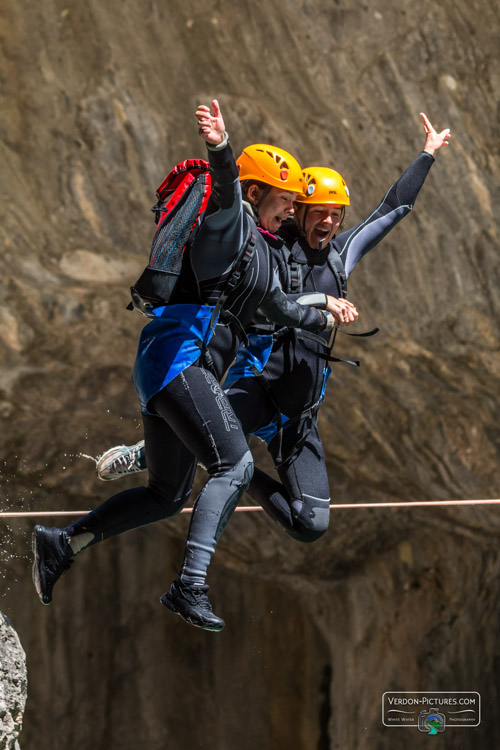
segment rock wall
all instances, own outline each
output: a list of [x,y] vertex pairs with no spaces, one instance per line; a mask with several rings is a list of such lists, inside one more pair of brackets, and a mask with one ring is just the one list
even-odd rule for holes
[[22,728],[23,715],[26,703],[27,689],[26,662],[25,654],[17,634],[8,618],[0,612],[0,749],[5,750],[20,750],[18,738]]
[[[197,103],[219,97],[235,151],[252,141],[277,142],[307,163],[329,163],[346,177],[352,196],[349,225],[366,216],[418,152],[424,141],[418,113],[424,110],[437,128],[451,127],[453,145],[439,154],[412,214],[355,270],[349,292],[361,312],[360,328],[378,324],[383,331],[371,341],[339,346],[338,354],[363,359],[359,374],[338,366],[322,410],[321,423],[335,501],[498,497],[499,266],[497,259],[499,198],[499,6],[494,2],[379,0],[369,5],[350,0],[219,3],[215,0],[88,2],[5,0],[1,10],[0,183],[0,384],[2,508],[21,510],[75,510],[93,506],[108,496],[81,453],[95,455],[117,440],[134,441],[142,432],[130,375],[141,319],[125,311],[128,287],[142,268],[152,229],[149,210],[156,186],[173,163],[188,156],[204,156],[192,115]],[[162,611],[156,601],[176,572],[187,527],[186,517],[113,540],[84,553],[58,587],[53,606],[43,609],[32,591],[29,566],[29,521],[13,521],[2,528],[1,549],[6,575],[2,608],[15,620],[29,659],[30,693],[22,745],[39,748],[165,748],[352,748],[419,747],[429,741],[416,730],[384,728],[379,714],[384,690],[478,690],[484,698],[481,727],[442,734],[443,748],[498,745],[498,516],[494,507],[440,509],[335,512],[330,534],[315,545],[302,547],[285,537],[263,514],[235,515],[223,538],[210,573],[214,602],[228,624],[221,637],[196,631]],[[254,447],[259,463],[269,465],[260,445]]]

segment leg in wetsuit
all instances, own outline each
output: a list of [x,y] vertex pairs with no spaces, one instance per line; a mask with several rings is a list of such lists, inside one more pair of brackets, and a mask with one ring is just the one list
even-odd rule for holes
[[86,516],[65,529],[70,537],[91,534],[94,543],[131,529],[174,515],[180,511],[189,498],[198,459],[204,464],[210,476],[197,499],[191,521],[185,556],[180,577],[183,582],[198,586],[204,583],[208,566],[218,540],[237,502],[249,484],[252,475],[253,463],[244,435],[228,401],[214,376],[203,367],[192,365],[182,372],[151,400],[149,407],[155,416],[144,415],[146,458],[149,471],[148,486],[130,489],[116,494]]
[[[296,540],[304,542],[313,542],[322,536],[328,528],[330,493],[322,443],[314,416],[290,424],[283,429],[281,446],[278,435],[269,443],[268,448],[276,464],[281,447],[281,460],[276,467],[281,483],[256,467],[247,493]],[[244,433],[249,434],[268,424],[275,418],[276,408],[258,378],[247,377],[239,380],[226,393],[230,403],[241,422]]]

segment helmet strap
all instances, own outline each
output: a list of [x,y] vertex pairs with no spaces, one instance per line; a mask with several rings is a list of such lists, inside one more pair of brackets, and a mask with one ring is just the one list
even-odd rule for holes
[[267,186],[263,191],[257,202],[256,206],[255,207],[257,214],[258,210],[261,205],[263,201],[271,191],[271,186]]
[[301,228],[302,232],[305,238],[306,234],[305,225],[307,216],[309,209],[309,204],[304,204],[304,210]]
[[[271,186],[267,185],[263,190],[256,203],[254,203],[250,199],[247,191],[247,199],[251,206],[257,220],[256,223],[260,226],[259,211],[259,207],[261,206],[262,202],[265,198],[271,191]],[[255,182],[256,187],[260,187]]]
[[343,204],[341,213],[341,217],[338,228],[337,227],[337,232],[333,235],[332,240],[336,237],[337,233],[339,232],[345,218],[346,212],[346,206],[344,205]]

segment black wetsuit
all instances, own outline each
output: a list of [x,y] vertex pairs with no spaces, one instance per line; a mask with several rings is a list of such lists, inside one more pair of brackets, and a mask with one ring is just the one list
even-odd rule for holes
[[[296,331],[288,331],[276,337],[267,363],[258,376],[235,379],[239,370],[256,371],[255,360],[247,349],[239,353],[240,362],[229,372],[228,381],[235,381],[226,391],[230,403],[241,422],[245,433],[257,433],[266,440],[280,477],[281,483],[256,468],[248,492],[292,537],[305,542],[315,541],[326,531],[329,521],[330,492],[322,445],[317,426],[317,415],[330,369],[325,359],[325,347]],[[342,278],[336,271],[344,265],[345,280],[364,255],[369,252],[411,209],[435,158],[423,151],[389,191],[374,211],[362,222],[334,239],[323,250],[313,250],[300,238],[297,226],[286,234],[290,255],[278,250],[272,251],[284,289],[290,278],[290,262],[297,264],[301,272],[303,290],[310,292],[318,290],[335,297],[341,297]],[[333,270],[328,258],[331,251],[337,254],[342,264]],[[329,336],[322,334],[326,342]]]
[[[142,330],[134,371],[134,381],[142,404],[147,465],[149,469],[149,485],[120,492],[66,529],[71,536],[84,533],[94,534],[91,544],[111,536],[177,514],[189,499],[197,460],[205,466],[210,476],[195,504],[181,577],[187,584],[203,584],[211,556],[228,518],[252,478],[253,463],[244,434],[218,382],[231,362],[244,336],[243,329],[252,319],[258,307],[280,325],[299,325],[308,330],[322,330],[328,319],[322,312],[287,300],[271,267],[269,246],[252,219],[243,209],[237,170],[230,146],[221,149],[208,152],[213,181],[212,191],[204,218],[191,250],[185,261],[174,295],[167,306],[157,309],[155,319]],[[212,337],[211,332],[211,315],[247,239],[253,235],[254,249],[244,265],[238,265],[240,276],[225,301]]]

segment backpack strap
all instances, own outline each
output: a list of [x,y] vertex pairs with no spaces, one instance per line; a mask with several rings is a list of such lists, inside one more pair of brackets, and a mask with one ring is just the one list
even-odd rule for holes
[[[214,327],[218,317],[226,301],[230,294],[240,281],[251,261],[254,255],[256,247],[256,237],[250,227],[247,231],[247,235],[243,242],[242,247],[230,273],[222,291],[217,301],[212,314],[208,330],[214,331]],[[236,316],[232,316],[233,319],[237,320]]]
[[347,280],[344,265],[338,252],[332,244],[331,245],[327,260],[328,265],[336,281],[341,298],[347,298]]
[[287,293],[295,294],[301,293],[303,289],[302,266],[293,257],[290,253],[290,259],[287,265]]
[[301,293],[303,290],[303,281],[301,264],[297,262],[292,253],[285,243],[283,243],[280,249],[283,264],[285,268],[285,283],[283,287],[284,292],[290,294]]
[[203,341],[198,342],[201,350],[200,361],[218,378],[210,351],[208,347],[208,339],[210,332],[215,333],[215,326],[220,315],[224,317],[228,322],[239,326],[240,331],[243,335],[243,342],[248,343],[247,335],[239,319],[229,311],[224,311],[223,306],[232,290],[236,287],[241,278],[252,259],[256,248],[256,238],[253,232],[249,230],[247,237],[243,243],[240,253],[230,273],[227,281],[215,305],[211,316],[209,325]]

